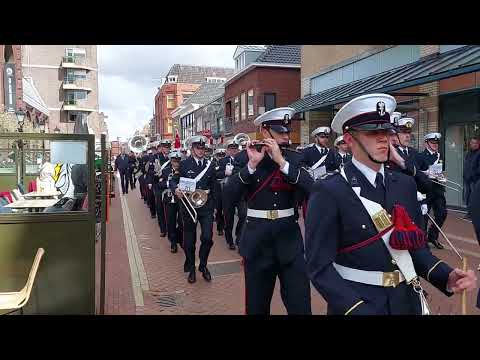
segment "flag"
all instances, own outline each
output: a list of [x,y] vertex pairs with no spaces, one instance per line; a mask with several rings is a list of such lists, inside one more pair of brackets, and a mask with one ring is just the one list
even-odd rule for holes
[[174,147],[175,149],[179,149],[181,147],[181,143],[178,131],[178,129],[176,129],[175,142]]

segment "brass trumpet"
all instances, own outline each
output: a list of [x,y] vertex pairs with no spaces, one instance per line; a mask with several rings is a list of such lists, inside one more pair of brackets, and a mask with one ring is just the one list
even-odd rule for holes
[[179,188],[179,189],[183,196],[180,199],[195,224],[197,221],[198,215],[196,209],[204,206],[208,199],[208,195],[209,191],[207,190],[198,189],[192,192],[185,192]]

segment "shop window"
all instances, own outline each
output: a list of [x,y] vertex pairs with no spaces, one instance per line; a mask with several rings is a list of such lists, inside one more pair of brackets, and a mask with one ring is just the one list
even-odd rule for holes
[[239,98],[237,95],[234,100],[234,118],[235,122],[238,122],[239,120],[240,111],[239,102]]
[[264,95],[264,99],[265,111],[268,111],[273,109],[276,108],[276,94],[274,93],[265,93]]
[[246,116],[246,93],[242,93],[241,96],[241,120],[245,120]]
[[254,115],[253,95],[253,89],[250,89],[248,92],[248,116],[250,116]]

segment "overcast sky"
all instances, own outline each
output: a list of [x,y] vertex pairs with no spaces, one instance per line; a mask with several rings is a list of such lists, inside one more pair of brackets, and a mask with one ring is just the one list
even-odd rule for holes
[[142,129],[154,113],[154,98],[161,83],[160,79],[164,77],[173,64],[204,65],[229,67],[234,68],[233,55],[237,45],[164,45],[146,46],[134,45],[130,46],[120,45],[98,46],[99,82],[99,103],[100,111],[106,114],[110,142],[118,137],[128,138],[132,136],[136,129]]

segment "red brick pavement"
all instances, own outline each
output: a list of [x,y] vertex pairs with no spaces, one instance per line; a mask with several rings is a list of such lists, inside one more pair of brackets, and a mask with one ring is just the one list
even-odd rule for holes
[[[117,188],[117,198],[112,201],[110,224],[107,229],[107,277],[106,314],[244,314],[244,282],[243,273],[238,273],[215,277],[209,284],[197,272],[197,281],[194,285],[187,282],[187,276],[183,271],[184,254],[181,248],[177,254],[170,253],[168,238],[161,238],[157,220],[150,218],[149,210],[140,198],[138,189],[130,192],[126,196],[137,238],[138,244],[149,284],[149,291],[143,291],[144,307],[135,307],[125,240],[120,200]],[[476,268],[480,260],[480,253],[473,234],[473,228],[470,223],[459,219],[459,213],[451,213],[443,229],[449,234],[454,233],[457,238],[451,239],[456,246],[469,252],[470,266]],[[426,283],[425,287],[430,295],[432,311],[437,314],[459,314],[459,296],[448,298]],[[214,243],[208,262],[215,262],[241,259],[237,253],[228,249],[223,237],[218,237],[214,230]],[[312,310],[314,314],[326,314],[326,304],[323,298],[312,287]],[[279,292],[278,280],[272,302],[272,314],[286,314]],[[451,250],[432,250],[440,258],[451,264],[459,266],[459,261]],[[175,296],[178,305],[170,307],[163,307],[155,301],[161,295]],[[474,307],[476,291],[468,294],[469,314],[480,314],[479,310]],[[197,241],[197,255],[200,242]]]
[[[133,294],[131,277],[127,252],[127,245],[125,236],[122,209],[119,196],[118,188],[115,188],[116,193],[110,207],[110,218],[107,227],[106,258],[105,315],[120,314],[135,314],[135,304]],[[99,274],[100,254],[100,239],[96,244],[97,268]],[[99,275],[97,275],[97,289],[99,289]],[[97,304],[99,304],[99,296],[97,296]]]

